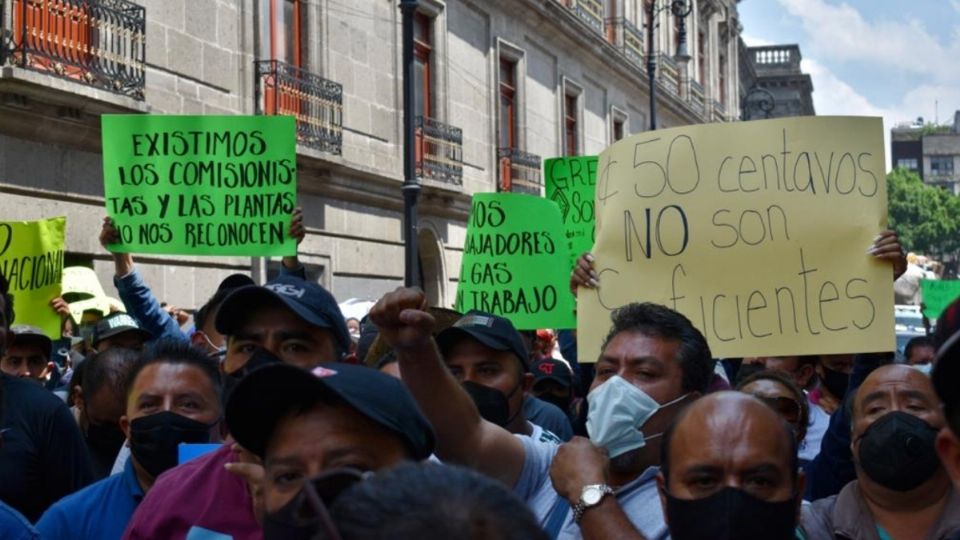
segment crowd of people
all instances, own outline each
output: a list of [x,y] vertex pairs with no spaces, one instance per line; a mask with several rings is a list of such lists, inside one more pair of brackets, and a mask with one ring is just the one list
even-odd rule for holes
[[[36,328],[18,325],[6,278],[0,278],[0,538],[9,539],[468,539],[741,539],[958,540],[960,530],[960,300],[945,311],[933,335],[908,346],[908,363],[894,363],[894,352],[716,359],[704,337],[685,316],[662,305],[631,301],[613,312],[599,358],[577,359],[575,329],[518,331],[506,317],[475,311],[461,313],[428,304],[422,291],[405,287],[382,296],[364,319],[345,320],[332,293],[307,278],[297,257],[284,258],[280,274],[261,286],[242,274],[227,277],[191,315],[160,304],[128,254],[114,254],[116,287],[123,311],[86,315],[77,324],[74,348],[60,359],[52,352],[54,341]],[[894,233],[880,234],[869,255],[892,263],[894,279],[905,269],[905,257]],[[602,286],[586,253],[572,271],[571,290]],[[289,234],[303,239],[302,214],[294,214]],[[117,233],[106,219],[100,239],[107,246]],[[63,299],[53,299],[51,307],[68,317]],[[933,370],[916,368],[932,360]]]

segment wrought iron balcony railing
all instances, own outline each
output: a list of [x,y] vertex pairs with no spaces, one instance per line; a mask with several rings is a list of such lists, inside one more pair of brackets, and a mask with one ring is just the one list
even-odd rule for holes
[[462,129],[447,125],[428,117],[418,116],[415,120],[416,169],[418,177],[431,179],[459,186],[462,185],[463,166],[462,151]]
[[283,62],[273,60],[255,61],[257,85],[255,99],[258,113],[266,115],[290,115],[296,118],[298,142],[303,145],[336,155],[341,154],[342,144],[342,106],[343,94],[342,85]]
[[498,190],[502,192],[517,192],[541,196],[542,184],[540,168],[541,164],[540,156],[521,151],[514,148],[498,148],[497,153],[499,164],[499,175]]
[[608,34],[613,44],[631,61],[637,65],[643,67],[645,66],[644,45],[644,39],[640,30],[628,20],[624,18],[607,19]]
[[128,0],[0,0],[0,65],[11,65],[42,72],[140,100],[144,100],[145,72],[145,39],[146,11],[144,7]]

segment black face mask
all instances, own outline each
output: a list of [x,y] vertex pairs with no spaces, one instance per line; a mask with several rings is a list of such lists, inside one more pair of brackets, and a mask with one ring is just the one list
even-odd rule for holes
[[126,439],[126,437],[117,424],[94,424],[90,423],[87,428],[86,440],[91,451],[99,462],[112,462],[116,459],[121,447]]
[[512,419],[510,415],[508,397],[499,390],[470,381],[464,381],[462,385],[474,402],[482,418],[492,423],[502,427],[507,425]]
[[340,495],[359,482],[369,474],[347,468],[326,471],[306,482],[300,492],[288,503],[275,512],[264,515],[263,532],[263,540],[336,540],[341,538],[328,510]]
[[779,502],[764,501],[740,489],[728,487],[705,498],[691,500],[679,499],[667,494],[666,512],[671,536],[674,540],[788,540],[794,538],[797,521],[797,501],[793,499]]
[[130,422],[130,447],[132,455],[140,466],[155,477],[178,465],[178,445],[182,443],[208,443],[211,438],[211,431],[216,422],[212,424],[205,424],[170,411],[166,411],[138,418]]
[[824,375],[821,381],[825,388],[836,398],[843,399],[846,393],[848,387],[850,374],[834,370],[824,365]]
[[941,466],[934,446],[938,430],[923,420],[913,415],[900,411],[894,411],[884,415],[872,423],[860,437],[858,455],[860,467],[869,478],[883,486],[896,491],[905,492],[916,488],[931,478]]

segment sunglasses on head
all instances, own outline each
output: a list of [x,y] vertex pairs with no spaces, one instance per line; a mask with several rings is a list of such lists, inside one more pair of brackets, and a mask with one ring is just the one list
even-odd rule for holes
[[773,397],[754,394],[754,397],[762,401],[778,412],[789,424],[797,424],[800,420],[801,412],[801,408],[798,402],[792,398],[784,397]]

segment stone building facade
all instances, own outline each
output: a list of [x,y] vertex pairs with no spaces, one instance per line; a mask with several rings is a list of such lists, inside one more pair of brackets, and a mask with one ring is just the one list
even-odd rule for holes
[[741,119],[748,120],[816,115],[812,99],[813,87],[811,76],[801,71],[802,56],[798,45],[793,44],[748,47],[741,45],[740,73]]
[[924,125],[922,117],[914,124],[899,125],[891,129],[891,157],[893,166],[904,168],[918,174],[925,183],[946,189],[960,196],[960,111],[955,111],[953,125]]
[[[104,113],[201,114],[294,114],[298,122],[298,199],[305,212],[308,234],[299,251],[311,275],[340,298],[374,298],[403,282],[401,28],[397,0],[0,0],[0,220],[25,220],[64,214],[68,220],[68,264],[91,265],[108,285],[113,264],[97,240],[104,212],[99,119]],[[423,187],[420,205],[420,252],[423,284],[435,305],[453,304],[471,194],[497,189],[541,193],[540,159],[563,154],[595,154],[620,137],[649,128],[644,0],[420,0],[416,27],[418,170]],[[667,8],[654,18],[658,73],[657,119],[661,127],[738,119],[739,25],[736,0],[697,0],[685,22],[689,58],[677,58],[677,24]],[[186,308],[200,305],[226,274],[246,270],[263,280],[278,262],[238,257],[141,256],[137,263],[159,298]]]

